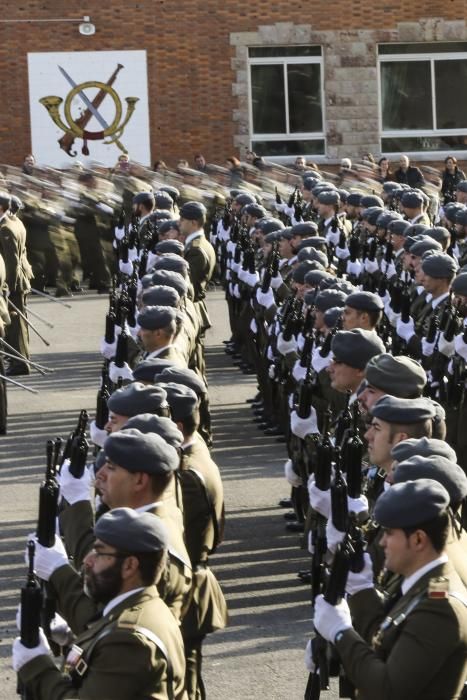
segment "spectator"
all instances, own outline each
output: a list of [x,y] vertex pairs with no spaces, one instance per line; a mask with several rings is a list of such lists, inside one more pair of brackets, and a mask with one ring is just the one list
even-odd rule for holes
[[410,165],[410,161],[407,155],[401,155],[399,161],[399,168],[395,171],[394,176],[395,181],[400,183],[407,184],[412,188],[421,188],[425,183],[424,177],[419,168]]
[[456,158],[453,156],[449,156],[444,159],[445,167],[442,176],[441,194],[443,199],[443,204],[445,205],[450,202],[456,201],[456,187],[459,182],[466,179],[463,171],[459,169]]

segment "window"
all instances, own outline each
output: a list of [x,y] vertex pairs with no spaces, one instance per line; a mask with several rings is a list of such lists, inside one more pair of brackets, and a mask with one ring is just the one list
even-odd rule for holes
[[250,122],[251,148],[259,155],[265,156],[288,157],[302,155],[325,155],[325,140],[323,127],[322,58],[321,46],[283,46],[249,48],[250,107]]
[[467,44],[462,42],[433,44],[396,44],[379,46],[380,119],[381,149],[384,153],[410,152],[467,151]]

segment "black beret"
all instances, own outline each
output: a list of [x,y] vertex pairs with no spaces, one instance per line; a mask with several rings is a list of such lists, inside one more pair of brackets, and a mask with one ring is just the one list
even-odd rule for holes
[[133,427],[133,429],[123,430],[113,433],[105,440],[103,449],[108,460],[131,472],[143,472],[153,475],[161,475],[175,471],[179,465],[179,460],[176,450],[161,437],[154,433],[143,433]]
[[186,260],[176,253],[167,253],[160,256],[155,262],[153,268],[156,270],[167,270],[180,273],[184,278],[188,275],[189,265]]
[[456,276],[452,283],[452,289],[455,294],[462,296],[467,296],[467,272],[462,272]]
[[305,276],[305,284],[312,286],[318,286],[322,280],[332,277],[330,273],[324,270],[312,270],[308,272]]
[[467,476],[461,467],[457,464],[442,456],[436,455],[431,455],[428,457],[417,455],[406,460],[399,462],[394,474],[393,479],[394,483],[401,483],[411,480],[415,481],[419,479],[432,479],[438,482],[448,491],[451,504],[460,504],[467,495]]
[[183,275],[177,272],[169,270],[157,270],[152,274],[152,285],[165,285],[170,286],[177,290],[178,294],[182,297],[186,296],[188,289],[188,284]]
[[163,184],[165,185],[160,186],[159,191],[163,191],[168,193],[171,197],[174,203],[176,203],[177,199],[179,198],[180,194],[179,190],[175,187],[170,185]]
[[173,367],[165,369],[154,377],[155,382],[161,382],[174,383],[184,385],[193,390],[196,394],[199,397],[207,393],[207,387],[203,379],[193,370],[188,368]]
[[352,206],[359,207],[361,203],[361,200],[363,195],[360,193],[356,192],[352,192],[348,195],[347,200],[347,204]]
[[153,383],[154,377],[157,374],[161,372],[166,368],[175,366],[175,362],[165,359],[156,357],[141,361],[133,370],[133,377],[136,382],[146,382]]
[[300,249],[297,254],[298,261],[305,261],[305,260],[317,262],[321,266],[326,269],[329,265],[329,262],[326,253],[320,250],[310,247],[306,247]]
[[404,425],[422,422],[434,418],[436,413],[433,403],[428,398],[402,398],[389,395],[385,395],[378,400],[372,407],[371,412],[373,416],[386,422]]
[[155,203],[157,208],[162,210],[167,209],[172,209],[173,205],[173,200],[169,193],[164,191],[157,191],[155,194]]
[[446,279],[453,278],[458,268],[456,260],[446,253],[439,252],[435,252],[422,259],[422,269],[425,274],[433,278]]
[[315,305],[317,309],[323,313],[332,307],[345,307],[346,294],[342,291],[331,289],[325,289],[327,290],[320,291],[315,300]]
[[391,451],[391,455],[395,461],[402,462],[417,456],[424,457],[430,457],[434,455],[440,456],[452,462],[457,462],[457,457],[455,452],[446,441],[434,438],[423,437],[421,438],[412,438],[401,441],[394,446]]
[[153,433],[159,435],[163,440],[176,449],[180,448],[184,441],[184,436],[171,419],[167,417],[157,416],[150,413],[144,413],[130,418],[125,425],[122,430],[134,429],[139,430],[142,434]]
[[284,229],[284,223],[277,219],[270,217],[266,217],[256,221],[255,224],[255,228],[260,229],[265,235],[274,232]]
[[160,551],[168,547],[168,532],[161,518],[147,511],[141,513],[129,508],[115,508],[103,514],[98,520],[94,528],[95,537],[106,544],[114,547],[119,551],[133,554]]
[[431,237],[435,240],[441,243],[448,240],[450,236],[449,231],[445,227],[439,226],[428,228],[425,232],[425,234]]
[[182,242],[176,239],[166,239],[158,242],[155,247],[154,251],[157,255],[161,255],[169,253],[182,256],[184,250],[184,246]]
[[267,214],[266,209],[262,206],[256,203],[250,203],[245,206],[243,211],[247,214],[258,219],[265,217]]
[[467,180],[463,180],[459,182],[458,181],[456,188],[458,190],[462,192],[467,193]]
[[405,236],[406,232],[410,225],[407,221],[400,219],[396,219],[389,222],[387,229],[391,234],[401,236]]
[[358,291],[350,294],[346,299],[346,305],[357,310],[366,311],[379,311],[384,309],[384,305],[379,295],[366,291],[358,292]]
[[[169,218],[158,226],[158,231],[160,234],[164,234],[168,232],[168,231],[172,229],[180,231],[179,222],[178,220],[172,219]],[[168,242],[174,242],[181,243],[181,242],[175,240],[165,241]],[[184,247],[182,243],[182,247],[182,253],[183,251]]]
[[198,404],[198,397],[194,390],[186,385],[173,382],[157,384],[165,390],[173,421],[177,422],[191,416]]
[[146,385],[140,382],[134,382],[119,389],[112,393],[107,402],[109,411],[122,416],[131,417],[145,412],[158,413],[162,410],[164,411],[168,408],[167,393],[159,386]]
[[381,526],[385,528],[406,528],[415,527],[435,518],[448,509],[450,499],[447,490],[438,482],[431,479],[420,479],[416,481],[409,481],[393,485],[377,499],[374,510],[374,519]]
[[293,236],[299,236],[303,238],[311,237],[315,236],[318,230],[317,225],[313,222],[301,222],[293,225],[291,231]]
[[157,330],[169,326],[171,323],[176,321],[177,316],[173,307],[167,306],[147,306],[142,309],[137,318],[137,322],[140,327],[147,330]]
[[191,201],[184,204],[180,210],[180,218],[185,218],[183,219],[190,220],[199,221],[206,216],[206,209],[204,205],[200,202]]
[[415,360],[406,356],[393,356],[387,352],[372,358],[368,363],[366,369],[365,377],[368,383],[374,387],[385,392],[390,395],[402,398],[409,398],[421,396],[427,381],[427,377],[425,371],[421,365]]
[[133,204],[146,204],[154,207],[155,200],[153,192],[140,192],[135,194],[132,200]]
[[339,307],[332,307],[324,313],[324,322],[328,329],[332,329],[336,326],[337,322],[342,318],[343,308]]
[[383,201],[379,196],[375,195],[362,195],[360,202],[360,207],[366,209],[376,207],[381,208],[385,207]]
[[401,203],[403,207],[414,209],[420,208],[424,202],[424,198],[420,192],[412,191],[407,191],[402,194]]
[[355,329],[347,331],[338,331],[332,341],[331,347],[334,357],[337,362],[341,362],[354,368],[363,370],[368,362],[372,357],[385,351],[384,344],[374,331],[368,331],[361,329]]
[[417,257],[421,257],[429,251],[435,251],[442,252],[442,246],[435,239],[428,236],[424,236],[423,238],[416,241],[410,248],[410,253]]
[[158,285],[147,288],[143,293],[142,298],[143,305],[148,306],[161,306],[165,307],[168,306],[174,308],[178,307],[180,303],[180,297],[177,291],[172,287],[165,285]]
[[319,203],[327,205],[331,205],[336,206],[340,204],[340,198],[338,192],[335,190],[327,190],[329,189],[321,191],[318,195],[318,199]]

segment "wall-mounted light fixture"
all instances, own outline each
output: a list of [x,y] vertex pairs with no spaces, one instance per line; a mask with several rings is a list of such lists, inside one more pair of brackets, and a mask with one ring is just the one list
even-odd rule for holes
[[84,36],[91,36],[95,33],[96,29],[95,25],[91,22],[91,18],[88,16],[84,16],[80,18],[56,18],[44,19],[40,18],[20,19],[0,19],[0,24],[33,23],[72,23],[79,24],[79,33]]

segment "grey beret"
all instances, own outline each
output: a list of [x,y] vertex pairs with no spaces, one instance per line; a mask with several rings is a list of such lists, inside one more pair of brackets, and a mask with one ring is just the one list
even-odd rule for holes
[[173,421],[167,417],[157,416],[150,413],[143,413],[129,419],[122,430],[135,429],[144,434],[151,433],[159,435],[163,440],[176,449],[180,448],[184,441],[184,436]]
[[405,207],[415,209],[419,208],[424,204],[424,199],[421,193],[413,191],[407,191],[402,195],[401,202],[402,206]]
[[453,278],[458,268],[456,260],[446,253],[436,252],[431,254],[422,260],[422,269],[425,274],[434,278],[448,278],[446,279]]
[[303,238],[312,237],[316,235],[318,230],[317,225],[313,222],[302,222],[296,224],[292,226],[292,236],[299,236]]
[[429,457],[425,457],[417,455],[399,463],[395,470],[393,479],[395,484],[411,480],[426,479],[432,479],[442,484],[449,493],[451,504],[460,504],[463,499],[467,496],[467,476],[461,467],[454,462],[439,455],[432,455]]
[[463,207],[456,210],[455,210],[453,219],[449,219],[449,217],[447,217],[451,222],[452,223],[456,223],[462,226],[467,226],[467,208],[463,206],[461,206]]
[[154,433],[143,433],[135,428],[127,429],[110,434],[104,443],[103,449],[108,460],[130,472],[142,472],[153,475],[159,475],[171,473],[179,467],[179,459],[176,450],[161,437]]
[[265,235],[270,233],[284,229],[284,223],[278,219],[270,217],[265,217],[265,218],[258,220],[254,223],[255,228],[260,229]]
[[243,211],[247,214],[258,219],[265,217],[267,214],[266,209],[262,206],[256,203],[250,203],[245,206]]
[[305,284],[312,286],[318,286],[322,280],[332,277],[330,273],[324,270],[318,270],[312,270],[305,275]]
[[280,231],[273,231],[264,235],[264,241],[267,243],[272,245],[275,242],[279,240],[280,236]]
[[459,182],[458,181],[456,189],[462,192],[467,193],[467,180],[463,180]]
[[328,189],[321,191],[318,195],[318,200],[321,204],[337,206],[340,202],[340,198],[338,192],[335,190],[329,190]]
[[135,194],[132,200],[133,204],[147,204],[154,207],[155,200],[153,192],[140,192]]
[[388,353],[384,353],[371,359],[367,364],[365,377],[368,383],[392,396],[396,396],[402,398],[413,398],[421,395],[426,384],[427,378],[425,371],[421,365],[415,360],[406,356],[393,356]]
[[109,410],[116,414],[131,417],[145,412],[158,413],[163,409],[164,411],[168,408],[167,397],[167,393],[159,386],[146,385],[139,382],[133,382],[111,394],[107,402]]
[[180,191],[175,187],[171,185],[163,184],[165,185],[160,186],[159,191],[167,192],[171,197],[173,201],[175,203],[180,195]]
[[137,317],[137,322],[140,327],[147,330],[156,330],[167,327],[173,322],[175,322],[177,317],[174,308],[170,306],[145,306]]
[[379,311],[383,309],[384,305],[380,296],[371,292],[363,291],[361,292],[354,292],[346,298],[346,305],[357,310],[368,311]]
[[167,368],[176,365],[173,361],[156,357],[155,358],[144,360],[137,365],[133,370],[133,376],[135,381],[153,383],[154,376]]
[[286,227],[283,229],[279,230],[276,232],[276,236],[277,240],[280,240],[281,238],[289,240],[291,240],[293,236],[292,233],[292,228],[290,227]]
[[364,209],[361,215],[363,220],[365,220],[372,225],[376,225],[376,223],[380,215],[384,211],[382,207],[373,206]]
[[337,188],[337,191],[339,195],[341,203],[346,204],[348,199],[349,194],[347,190],[341,188]]
[[160,551],[168,547],[168,533],[162,519],[152,513],[146,512],[141,513],[129,508],[117,508],[104,513],[95,524],[94,533],[97,538],[106,544],[114,547],[119,551],[131,554],[147,553]]
[[337,322],[342,318],[343,311],[343,307],[332,307],[324,313],[324,322],[328,329],[332,329],[336,326]]
[[315,303],[316,308],[323,313],[330,308],[335,306],[342,307],[345,305],[346,296],[344,292],[337,290],[331,289],[327,289],[322,291],[316,296]]
[[452,283],[452,289],[455,294],[463,296],[467,296],[467,272],[462,272],[456,276]]
[[392,181],[385,181],[382,186],[384,192],[390,194],[397,190],[401,189],[400,183]]
[[188,289],[188,284],[183,275],[177,272],[169,270],[156,270],[152,276],[152,281],[153,285],[166,285],[175,288],[181,297],[186,296]]
[[154,251],[157,255],[161,255],[169,253],[181,256],[183,255],[184,247],[183,243],[176,239],[166,239],[158,242],[155,247]]
[[405,236],[406,233],[410,225],[407,221],[400,219],[395,219],[390,221],[388,225],[388,230],[391,234],[401,236]]
[[372,416],[380,419],[386,422],[400,424],[410,424],[431,420],[435,417],[436,413],[433,403],[427,398],[417,398],[413,399],[407,398],[402,398],[389,395],[385,395],[378,400],[373,406],[371,410]]
[[298,260],[301,261],[306,260],[310,261],[314,261],[320,264],[323,268],[327,268],[329,265],[328,256],[322,251],[312,247],[305,247],[307,248],[302,248],[298,251],[297,256]]
[[250,204],[255,204],[256,200],[253,194],[246,192],[240,191],[235,197],[235,202],[243,206]]
[[355,329],[347,331],[338,331],[332,340],[331,347],[335,361],[344,363],[354,368],[363,370],[370,359],[374,356],[385,352],[385,347],[383,342],[374,331],[369,331],[361,329]]
[[348,195],[346,204],[353,206],[359,207],[361,203],[361,200],[363,195],[360,193],[356,192],[352,192]]
[[96,456],[95,455],[94,466],[94,473],[98,473],[97,472],[105,463],[105,453],[103,449],[100,449]]
[[347,280],[340,278],[333,277],[329,288],[343,292],[346,296],[346,298],[351,294],[357,291],[357,288],[354,286]]
[[171,209],[173,206],[173,200],[169,193],[162,191],[157,191],[155,194],[155,204],[158,209]]
[[383,208],[384,204],[383,200],[377,195],[362,195],[360,202],[360,207],[365,209],[377,207],[375,208]]
[[299,243],[298,250],[304,249],[302,248],[310,247],[323,252],[327,253],[327,242],[325,238],[320,236],[313,236],[304,239]]
[[433,251],[434,252],[441,252],[442,248],[441,244],[433,238],[424,235],[422,239],[415,242],[410,248],[410,253],[415,256],[422,257],[425,253]]
[[[180,230],[179,221],[174,219],[167,219],[158,226],[158,232],[161,234],[167,233],[169,230],[174,229],[178,231]],[[184,248],[183,244],[179,241],[177,241],[182,247],[182,252]],[[175,238],[169,242],[175,242]]]
[[167,395],[167,400],[169,404],[173,421],[177,422],[192,415],[193,412],[198,404],[198,396],[191,388],[185,385],[173,382],[157,384],[164,389]]
[[422,437],[418,439],[412,438],[401,441],[392,448],[391,454],[395,461],[401,462],[409,459],[415,456],[428,457],[435,455],[443,457],[452,462],[457,462],[457,457],[455,452],[446,441],[433,438]]
[[180,218],[183,218],[187,220],[193,220],[198,221],[206,216],[206,207],[200,202],[191,201],[184,204],[180,210]]
[[186,260],[176,253],[167,253],[160,256],[155,262],[153,266],[154,270],[165,270],[178,272],[180,274],[184,277],[186,277],[189,269],[189,265]]
[[319,181],[316,177],[310,176],[306,177],[304,177],[303,182],[303,188],[308,191],[312,191]]
[[168,210],[164,209],[155,209],[151,214],[149,218],[151,222],[155,223],[158,229],[158,231],[162,222],[167,221],[172,219],[173,213]]
[[438,482],[431,479],[421,479],[414,481],[409,481],[393,485],[377,499],[374,510],[374,518],[382,527],[391,528],[404,528],[415,527],[435,518],[448,509],[450,499],[447,490]]
[[450,236],[450,232],[444,227],[440,226],[429,228],[424,232],[429,236],[440,243],[448,240]]
[[160,382],[174,383],[184,385],[188,387],[194,391],[198,397],[207,393],[207,386],[201,377],[193,370],[188,368],[172,367],[165,369],[154,377],[155,383]]
[[160,306],[178,307],[180,303],[180,297],[177,291],[173,288],[166,285],[159,285],[150,287],[143,292],[142,301],[145,306]]
[[295,267],[292,273],[292,280],[296,283],[301,284],[305,284],[305,275],[310,271],[314,270],[318,266],[322,268],[321,264],[316,261],[307,260],[303,260]]

